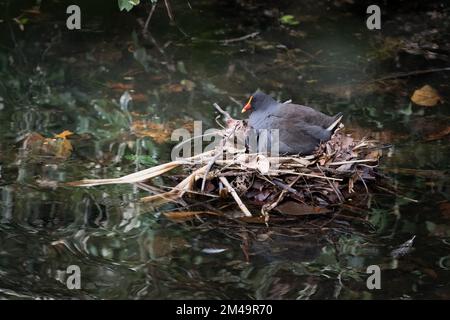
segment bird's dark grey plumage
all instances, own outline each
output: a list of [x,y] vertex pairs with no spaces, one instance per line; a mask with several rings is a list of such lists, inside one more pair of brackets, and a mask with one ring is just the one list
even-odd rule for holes
[[[289,103],[280,103],[274,100],[271,96],[267,95],[260,91],[256,91],[250,102],[252,111],[248,121],[250,128],[255,130],[257,133],[263,130],[279,129],[279,154],[299,154],[304,155],[313,153],[320,142],[329,140],[334,130],[342,117],[340,113],[334,116],[328,116],[312,108],[306,106]],[[274,142],[270,139],[269,143]]]

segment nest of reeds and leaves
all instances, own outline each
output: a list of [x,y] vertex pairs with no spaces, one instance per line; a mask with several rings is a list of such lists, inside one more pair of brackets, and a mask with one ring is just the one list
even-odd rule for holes
[[[68,183],[73,186],[93,186],[111,184],[134,184],[152,194],[139,200],[156,207],[169,203],[177,204],[177,209],[165,213],[168,218],[183,219],[207,214],[224,216],[229,212],[228,218],[237,219],[246,222],[262,222],[267,224],[271,219],[279,220],[283,217],[296,217],[329,215],[342,204],[369,192],[378,175],[376,170],[381,154],[377,141],[366,139],[356,140],[351,135],[344,133],[344,125],[339,122],[330,140],[320,145],[312,155],[304,156],[297,155],[275,156],[258,153],[250,153],[246,147],[236,147],[236,139],[244,140],[248,130],[246,120],[234,120],[230,115],[215,104],[216,109],[223,115],[226,125],[219,132],[221,139],[214,149],[192,157],[180,159],[153,167],[118,178],[110,179],[91,179]],[[182,175],[171,176],[172,185],[155,184],[153,178],[164,176],[177,168],[182,169]]]

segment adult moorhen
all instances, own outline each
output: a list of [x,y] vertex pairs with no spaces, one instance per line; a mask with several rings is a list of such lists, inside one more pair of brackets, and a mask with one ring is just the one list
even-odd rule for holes
[[334,130],[342,118],[341,112],[334,116],[329,116],[311,108],[306,106],[289,103],[280,103],[276,101],[270,96],[260,91],[256,91],[250,98],[246,105],[242,108],[242,113],[251,109],[252,112],[248,120],[249,126],[257,132],[261,132],[261,129],[279,129],[279,154],[298,154],[305,155],[313,153],[313,152],[320,142],[329,140]]

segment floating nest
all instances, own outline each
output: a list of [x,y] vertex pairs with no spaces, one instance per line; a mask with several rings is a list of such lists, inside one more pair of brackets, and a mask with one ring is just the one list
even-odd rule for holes
[[[91,186],[111,184],[135,184],[152,194],[140,200],[156,207],[168,203],[175,203],[179,208],[164,214],[171,219],[187,219],[206,214],[217,215],[227,215],[232,218],[247,222],[267,223],[274,219],[279,221],[280,217],[330,215],[337,207],[362,195],[367,195],[379,176],[376,169],[381,155],[381,150],[377,141],[367,139],[357,140],[344,132],[344,125],[340,123],[329,141],[322,143],[312,155],[304,156],[294,155],[273,157],[267,154],[249,153],[246,147],[236,147],[236,139],[243,140],[248,132],[246,120],[236,120],[215,104],[216,109],[223,114],[226,125],[219,133],[222,139],[214,149],[192,157],[177,160],[114,179],[85,180],[68,183],[72,186]],[[174,181],[173,185],[155,185],[151,180],[177,168],[182,168],[183,175],[169,177]]]

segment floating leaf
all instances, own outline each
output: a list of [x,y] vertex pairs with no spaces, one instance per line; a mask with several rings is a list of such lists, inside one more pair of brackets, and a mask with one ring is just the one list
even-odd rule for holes
[[74,133],[67,130],[59,134],[55,134],[55,138],[46,138],[41,135],[37,133],[32,133],[27,136],[23,143],[23,149],[35,155],[44,156],[48,156],[48,155],[66,159],[70,156],[73,149],[71,142],[66,138]]
[[184,79],[179,82],[181,83],[172,83],[166,84],[162,86],[162,90],[168,93],[178,93],[186,91],[192,91],[195,87],[196,86],[194,82],[190,80]]
[[129,83],[119,83],[121,82],[116,83],[108,82],[107,85],[109,88],[113,90],[122,92],[128,90],[132,90],[133,88],[133,84]]
[[62,132],[63,133],[57,134],[55,136],[55,138],[66,139],[68,138],[66,137],[73,135],[73,132],[69,131],[70,130],[66,130]]
[[148,101],[148,96],[144,94],[140,93],[132,93],[131,96],[132,100],[136,102],[144,102]]
[[162,87],[163,91],[170,93],[179,93],[184,91],[185,89],[185,88],[182,84],[178,83],[173,83],[175,84],[167,84]]
[[133,133],[140,137],[145,137],[147,136],[152,138],[158,143],[163,143],[170,139],[171,135],[171,131],[169,127],[162,124],[144,120],[139,120],[132,123],[132,129]]
[[449,126],[434,132],[433,132],[427,135],[425,138],[426,141],[432,141],[441,139],[446,136],[450,134],[450,126]]
[[294,26],[299,24],[299,20],[298,22],[293,15],[285,15],[280,18],[280,21],[282,24]]
[[438,93],[435,89],[428,85],[426,85],[421,88],[416,90],[415,90],[411,98],[411,101],[418,105],[427,107],[431,107],[436,105],[437,103],[442,102],[442,98],[440,97]]

